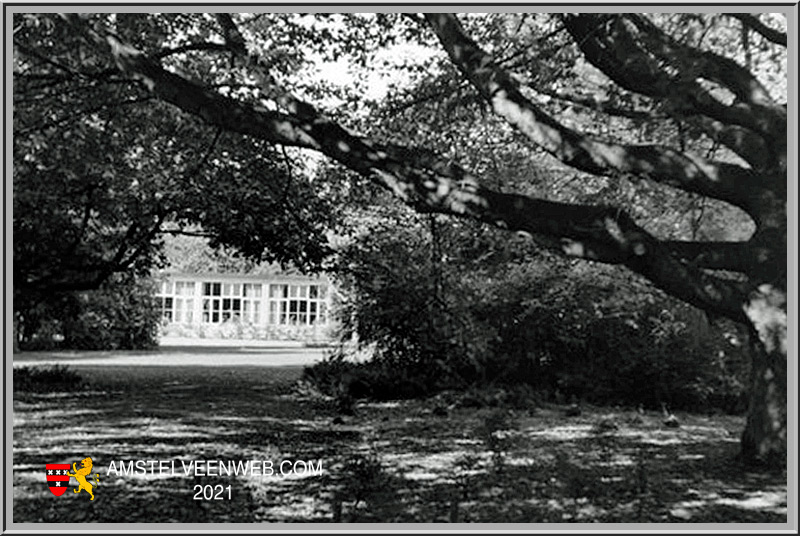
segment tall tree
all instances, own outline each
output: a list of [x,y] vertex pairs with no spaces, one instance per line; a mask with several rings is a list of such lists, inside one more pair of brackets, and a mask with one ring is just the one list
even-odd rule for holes
[[[297,15],[222,15],[198,16],[179,32],[173,18],[123,17],[66,14],[53,23],[71,38],[62,58],[20,43],[17,53],[33,62],[24,75],[35,80],[36,66],[69,63],[59,74],[72,80],[109,74],[132,82],[125,86],[219,129],[276,147],[296,147],[321,153],[374,182],[417,211],[454,215],[529,234],[536,242],[561,253],[594,261],[624,265],[669,294],[706,311],[745,324],[751,331],[752,376],[751,401],[741,447],[747,459],[781,463],[786,453],[787,106],[759,76],[785,61],[786,35],[773,18],[732,15],[605,14],[505,15],[408,14],[370,17],[342,16],[320,29]],[[642,193],[650,184],[735,207],[754,231],[745,239],[678,240],[661,237],[631,215],[630,207],[559,201],[496,184],[445,153],[353,133],[346,106],[325,114],[309,100],[331,94],[286,75],[305,50],[335,54],[356,52],[361,61],[369,61],[369,53],[357,41],[381,45],[398,36],[409,36],[446,54],[459,91],[471,87],[464,102],[480,101],[530,145],[575,171],[575,180],[587,184],[595,177],[638,184]],[[547,61],[553,42],[583,61],[583,74],[600,80],[604,91],[591,96],[569,92],[576,71]],[[635,142],[599,125],[613,125],[612,117],[635,118],[663,131],[675,124],[678,133],[669,140]],[[594,122],[577,128],[565,114],[554,114],[543,104],[548,97],[590,109]],[[695,151],[707,140],[722,148],[716,156]],[[745,25],[749,33],[745,53],[733,46]],[[241,85],[241,89],[219,88],[220,76]],[[750,42],[758,42],[757,55]]]

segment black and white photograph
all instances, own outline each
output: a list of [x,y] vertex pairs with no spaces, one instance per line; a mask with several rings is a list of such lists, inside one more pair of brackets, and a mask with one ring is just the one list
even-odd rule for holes
[[624,526],[676,532],[707,529],[797,532],[797,4],[722,5],[594,4],[433,5],[373,4],[4,4],[5,126],[4,531],[193,530],[460,530],[591,531]]

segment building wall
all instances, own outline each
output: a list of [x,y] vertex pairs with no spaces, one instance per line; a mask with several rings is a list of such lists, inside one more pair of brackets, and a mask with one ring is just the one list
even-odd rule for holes
[[331,339],[333,325],[331,318],[331,286],[325,277],[284,276],[251,276],[220,274],[181,274],[163,274],[159,295],[162,317],[162,336],[275,340],[296,340],[310,342],[323,342]]

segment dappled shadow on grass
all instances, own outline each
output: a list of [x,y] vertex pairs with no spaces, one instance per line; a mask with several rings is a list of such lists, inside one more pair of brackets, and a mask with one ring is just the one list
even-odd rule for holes
[[[586,409],[580,418],[565,418],[560,407],[513,413],[493,451],[482,431],[490,410],[455,409],[447,416],[433,416],[426,401],[357,405],[356,415],[336,424],[335,404],[321,397],[294,395],[291,387],[301,370],[170,368],[107,368],[87,374],[92,384],[87,392],[62,395],[16,395],[14,403],[14,521],[19,522],[361,522],[372,521],[395,522],[786,522],[786,474],[752,472],[735,461],[742,418],[683,416],[681,429],[663,429],[658,414],[641,415]],[[204,460],[321,461],[323,474],[206,477],[108,474],[109,463],[124,460]],[[46,489],[45,463],[69,463],[91,455],[101,476],[94,503],[83,493],[55,497]],[[200,484],[231,486],[231,500],[195,501],[193,486]],[[598,423],[613,422],[605,432]]]

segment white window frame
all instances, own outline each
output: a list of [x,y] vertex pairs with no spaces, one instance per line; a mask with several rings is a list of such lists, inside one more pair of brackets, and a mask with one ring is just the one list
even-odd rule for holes
[[328,317],[327,286],[320,283],[270,283],[269,288],[269,316],[268,320],[270,325],[289,326],[302,326],[327,325]]

